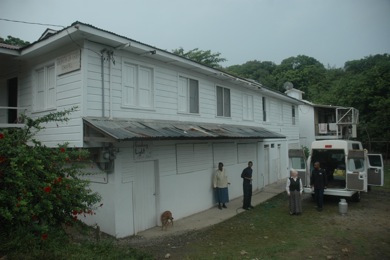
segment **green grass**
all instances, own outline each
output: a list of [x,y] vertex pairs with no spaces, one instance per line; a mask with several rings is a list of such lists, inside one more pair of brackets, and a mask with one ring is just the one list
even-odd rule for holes
[[329,197],[325,200],[325,207],[323,212],[316,212],[314,203],[308,194],[303,202],[303,216],[289,216],[288,211],[288,202],[285,194],[281,194],[256,207],[254,210],[240,214],[224,222],[211,227],[199,233],[183,248],[170,250],[175,259],[310,259],[325,259],[329,257],[333,259],[347,258],[354,259],[385,259],[390,257],[390,223],[387,219],[390,211],[390,169],[386,166],[385,187],[373,187],[370,192],[362,194],[362,199],[359,203],[348,201],[349,207],[347,216],[341,216],[338,212],[338,206],[339,198]]

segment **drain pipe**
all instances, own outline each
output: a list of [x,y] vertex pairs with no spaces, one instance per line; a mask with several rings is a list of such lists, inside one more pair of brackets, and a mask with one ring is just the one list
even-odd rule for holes
[[104,54],[106,51],[106,49],[102,49],[101,52],[101,72],[102,88],[102,117],[106,116],[105,115],[105,93],[104,76]]
[[108,58],[109,65],[109,70],[108,74],[109,78],[109,119],[112,119],[112,78],[111,71],[112,67],[111,66],[111,62],[114,62],[113,56],[113,52],[108,52],[108,54],[109,60]]

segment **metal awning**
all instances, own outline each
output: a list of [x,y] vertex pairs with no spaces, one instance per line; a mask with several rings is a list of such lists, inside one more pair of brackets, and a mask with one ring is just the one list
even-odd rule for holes
[[91,141],[109,142],[118,141],[129,141],[152,140],[181,140],[196,139],[198,140],[211,139],[286,139],[284,135],[260,127],[236,125],[190,122],[134,119],[132,120],[97,118],[86,117],[88,118],[83,118],[85,126],[84,133],[84,141]]

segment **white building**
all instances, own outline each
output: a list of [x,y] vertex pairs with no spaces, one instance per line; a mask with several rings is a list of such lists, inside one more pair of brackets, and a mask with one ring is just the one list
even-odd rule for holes
[[291,88],[284,92],[289,96],[302,101],[298,108],[297,112],[300,120],[299,127],[300,145],[304,147],[310,148],[312,142],[316,140],[327,140],[344,139],[346,140],[357,137],[356,129],[359,119],[359,111],[353,107],[349,107],[328,105],[319,105],[302,99],[303,92],[297,89]]
[[171,53],[87,24],[76,22],[59,32],[47,30],[38,41],[20,49],[0,44],[0,127],[16,127],[17,113],[24,113],[34,118],[56,111],[62,111],[77,105],[78,110],[70,115],[70,122],[50,125],[37,137],[48,146],[54,147],[67,141],[71,147],[81,147],[89,149],[94,158],[95,166],[92,170],[99,173],[91,177],[91,187],[102,195],[104,205],[95,216],[85,219],[86,223],[99,225],[102,231],[118,238],[128,236],[160,224],[159,219],[161,212],[168,210],[173,212],[176,220],[215,206],[212,184],[212,177],[219,161],[223,162],[230,182],[229,194],[231,199],[242,196],[242,182],[240,175],[249,160],[253,161],[253,190],[260,190],[265,186],[288,176],[288,148],[300,148],[298,105],[303,103],[282,93],[272,91],[261,85],[194,62]]

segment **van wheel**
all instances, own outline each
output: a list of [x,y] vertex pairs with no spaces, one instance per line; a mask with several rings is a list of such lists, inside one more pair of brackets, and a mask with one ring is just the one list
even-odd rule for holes
[[360,192],[355,192],[357,193],[353,194],[352,199],[352,201],[356,202],[360,202],[361,198],[361,196]]

